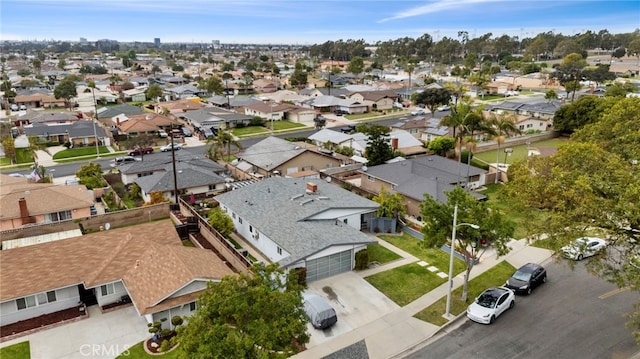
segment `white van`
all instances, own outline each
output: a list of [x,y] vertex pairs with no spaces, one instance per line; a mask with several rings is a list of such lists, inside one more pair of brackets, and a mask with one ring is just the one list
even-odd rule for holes
[[325,329],[334,325],[337,321],[337,316],[335,310],[321,297],[312,293],[306,292],[302,294],[303,298],[304,310],[314,328],[319,329]]

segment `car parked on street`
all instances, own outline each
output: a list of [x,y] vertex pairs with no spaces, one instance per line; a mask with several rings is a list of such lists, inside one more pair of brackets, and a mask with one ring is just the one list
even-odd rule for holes
[[112,167],[114,167],[133,162],[139,161],[141,160],[132,156],[123,156],[121,157],[117,157],[114,159],[112,164],[109,165]]
[[444,105],[437,108],[438,113],[439,112],[447,111],[451,110],[451,107],[448,105]]
[[575,260],[580,261],[585,258],[593,256],[597,254],[606,248],[607,243],[604,239],[596,237],[582,237],[577,239],[568,245],[561,248],[562,254],[567,258]]
[[419,108],[414,110],[411,113],[412,116],[424,115],[428,113],[424,110],[425,109]]
[[498,317],[507,310],[513,308],[515,304],[515,294],[512,290],[505,287],[499,287],[495,288],[490,288],[481,293],[467,309],[467,317],[473,321],[483,324],[492,324],[495,320]]
[[531,294],[533,289],[547,281],[547,273],[545,268],[535,263],[527,263],[518,269],[506,282],[505,287],[511,289],[516,293]]
[[160,147],[160,151],[163,152],[167,152],[172,150],[178,150],[182,149],[182,144],[176,143],[174,143],[172,148],[172,144],[170,144]]
[[149,154],[154,152],[154,149],[151,147],[145,147],[141,148],[137,148],[130,151],[129,151],[128,155],[131,156],[135,156],[145,154]]

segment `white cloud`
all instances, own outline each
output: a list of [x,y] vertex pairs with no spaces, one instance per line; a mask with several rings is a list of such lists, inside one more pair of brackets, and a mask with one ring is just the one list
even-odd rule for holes
[[392,16],[377,21],[380,23],[413,17],[445,11],[454,10],[461,8],[467,8],[472,5],[481,5],[487,3],[503,2],[506,0],[440,0],[428,4],[412,8],[399,12]]

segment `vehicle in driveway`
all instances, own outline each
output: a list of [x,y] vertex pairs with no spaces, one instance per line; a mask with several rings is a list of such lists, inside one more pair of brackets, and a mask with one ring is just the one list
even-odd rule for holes
[[135,156],[145,154],[149,154],[154,152],[154,149],[151,147],[145,147],[141,148],[137,148],[130,151],[129,151],[128,155],[131,156]]
[[604,239],[596,237],[582,237],[577,239],[573,242],[568,245],[561,248],[562,254],[567,258],[580,261],[585,258],[590,257],[595,255],[606,248],[607,243]]
[[315,294],[307,292],[302,293],[304,309],[305,313],[313,327],[317,329],[325,329],[334,325],[337,321],[337,316],[335,310],[321,297]]
[[174,145],[170,144],[160,147],[160,151],[163,152],[167,152],[173,150],[178,150],[182,149],[182,145],[177,143],[172,144]]
[[192,137],[193,134],[192,133],[188,128],[184,127],[182,127],[181,130],[182,134],[186,137]]
[[507,310],[513,308],[515,304],[515,294],[512,290],[505,287],[499,287],[495,288],[490,288],[481,293],[467,309],[467,317],[473,321],[483,324],[492,324],[495,320],[498,317]]
[[158,136],[162,138],[167,138],[168,136],[167,132],[161,129],[161,130],[158,131]]
[[19,110],[19,106],[16,104],[12,104],[11,103],[10,108],[13,111],[17,111]]
[[541,284],[546,282],[547,278],[547,273],[545,268],[535,263],[527,263],[518,269],[506,282],[505,287],[511,289],[516,293],[531,294],[533,289]]

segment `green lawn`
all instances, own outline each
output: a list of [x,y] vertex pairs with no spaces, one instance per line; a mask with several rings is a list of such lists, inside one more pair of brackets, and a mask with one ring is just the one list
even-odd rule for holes
[[[415,263],[406,265],[369,276],[365,279],[397,304],[403,306],[408,304],[447,281],[447,279],[438,277],[436,273],[428,271],[427,266],[423,267]],[[407,234],[401,236],[381,235],[380,238],[428,263],[429,266],[434,266],[440,269],[440,271],[447,273],[449,266],[449,254],[437,248],[426,248],[421,245],[421,241]],[[456,275],[464,270],[464,262],[456,258],[454,262],[454,271]]]
[[2,157],[4,158],[0,158],[0,165],[2,166],[6,165],[10,165],[11,163],[11,159],[6,157]]
[[[499,264],[483,273],[477,277],[469,281],[468,288],[468,301],[464,302],[460,300],[462,293],[462,287],[457,288],[452,292],[451,299],[451,306],[450,310],[451,314],[456,315],[463,313],[471,302],[483,291],[488,288],[503,285],[506,280],[514,273],[515,268],[506,261],[499,262]],[[431,323],[440,326],[445,324],[449,321],[442,317],[446,311],[446,295],[430,306],[419,312],[414,317]]]
[[28,341],[23,342],[8,346],[0,349],[0,358],[5,359],[3,358],[20,359],[30,359],[30,345]]
[[500,184],[490,184],[486,186],[487,190],[480,192],[488,197],[487,201],[490,206],[499,210],[503,213],[516,224],[514,235],[514,238],[519,239],[531,236],[531,235],[535,234],[534,229],[535,226],[543,222],[547,216],[546,212],[530,208],[522,210],[515,210],[516,207],[514,202],[503,193],[504,185]]
[[365,280],[371,284],[400,306],[404,306],[412,302],[447,281],[447,279],[438,277],[435,272],[430,272],[426,267],[422,267],[416,263],[412,263],[366,277]]
[[369,262],[377,262],[381,264],[387,263],[395,260],[401,258],[401,256],[390,250],[378,244],[371,244],[367,246],[369,258]]
[[[426,262],[431,266],[432,265],[444,272],[448,272],[450,258],[449,253],[437,248],[427,248],[423,246],[423,242],[408,234],[404,233],[402,236],[384,235],[379,235],[380,238]],[[454,272],[456,275],[460,273],[464,270],[465,266],[464,262],[456,257],[454,263]]]
[[233,135],[240,137],[249,135],[258,134],[264,133],[268,131],[265,127],[259,126],[249,126],[245,127],[239,128],[234,128],[232,131]]
[[[303,124],[290,122],[288,121],[275,121],[273,122],[274,130],[284,130],[296,128],[305,127],[305,125]],[[270,124],[268,124],[269,129],[270,128]]]
[[17,148],[16,151],[16,160],[17,164],[34,162],[33,155],[32,151],[28,148]]
[[[53,157],[54,160],[83,156],[96,155],[96,147],[81,147],[77,148],[66,149],[62,151],[56,153]],[[103,146],[99,146],[99,150],[101,154],[105,153],[105,154],[109,153],[108,147]]]
[[[513,154],[506,156],[506,163],[510,164],[518,160],[526,159],[528,152],[527,144],[514,146],[508,146],[502,145],[500,150],[499,159],[500,163],[505,163],[505,155],[504,148],[509,147],[513,149]],[[564,138],[555,138],[553,139],[549,139],[532,143],[529,147],[540,148],[557,148],[568,140]],[[496,163],[496,150],[490,150],[488,151],[474,153],[474,159],[479,159],[489,163]]]
[[180,350],[179,347],[172,351],[168,353],[159,355],[151,355],[146,352],[143,347],[143,342],[139,342],[117,357],[117,359],[134,359],[153,358],[170,359],[174,359],[178,358],[178,354]]

